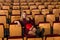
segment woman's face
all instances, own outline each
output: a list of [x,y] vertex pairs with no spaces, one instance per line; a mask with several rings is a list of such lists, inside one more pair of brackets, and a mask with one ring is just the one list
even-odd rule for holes
[[29,18],[26,18],[27,21],[29,21]]
[[23,18],[26,18],[26,13],[23,12],[22,15]]

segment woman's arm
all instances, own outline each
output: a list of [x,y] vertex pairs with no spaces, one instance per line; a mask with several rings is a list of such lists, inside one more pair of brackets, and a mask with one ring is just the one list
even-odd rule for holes
[[14,21],[14,23],[18,23],[16,24],[20,25],[20,22],[18,21]]

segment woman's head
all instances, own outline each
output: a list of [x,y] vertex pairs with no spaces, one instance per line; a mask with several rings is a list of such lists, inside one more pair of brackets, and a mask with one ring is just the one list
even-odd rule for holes
[[25,11],[21,13],[21,17],[24,18],[26,18],[26,12]]
[[27,16],[26,20],[29,21],[29,18]]

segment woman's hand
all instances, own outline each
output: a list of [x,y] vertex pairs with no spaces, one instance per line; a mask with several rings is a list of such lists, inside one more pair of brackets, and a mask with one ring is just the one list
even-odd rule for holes
[[18,23],[16,24],[20,25],[20,22],[18,21],[14,21],[14,23]]
[[32,30],[33,29],[33,25],[32,27],[28,30]]

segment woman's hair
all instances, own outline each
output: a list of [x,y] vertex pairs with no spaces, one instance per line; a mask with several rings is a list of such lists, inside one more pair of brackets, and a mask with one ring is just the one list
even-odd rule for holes
[[24,12],[26,11],[22,12],[20,16],[22,17],[20,18],[26,18],[26,12]]
[[26,19],[28,23],[30,23],[30,19],[28,18]]
[[29,18],[28,16],[29,20],[31,20],[30,16]]
[[22,13],[20,14],[25,13],[26,15],[26,11],[22,11],[24,12],[20,12]]

